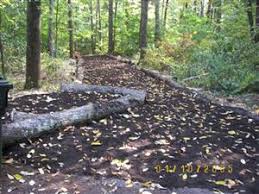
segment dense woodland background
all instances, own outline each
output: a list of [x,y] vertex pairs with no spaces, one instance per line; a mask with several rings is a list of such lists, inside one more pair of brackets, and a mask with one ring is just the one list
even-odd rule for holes
[[1,68],[2,74],[15,83],[17,88],[37,88],[53,82],[54,79],[66,79],[63,74],[66,67],[62,61],[79,53],[83,55],[92,54],[113,54],[131,57],[138,61],[140,65],[169,73],[176,79],[191,86],[199,87],[227,94],[237,94],[245,92],[258,92],[259,36],[259,0],[143,0],[47,0],[43,1],[37,0],[24,1],[20,0],[0,0],[0,40]]

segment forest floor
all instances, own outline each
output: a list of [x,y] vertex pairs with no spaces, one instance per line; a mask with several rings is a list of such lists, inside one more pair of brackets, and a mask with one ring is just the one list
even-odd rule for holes
[[[246,115],[237,113],[231,108],[203,101],[195,96],[189,90],[172,88],[163,82],[152,78],[129,65],[106,57],[84,57],[83,83],[92,84],[118,86],[147,90],[148,94],[146,103],[142,106],[135,107],[122,114],[115,114],[102,120],[76,126],[67,127],[52,134],[45,135],[37,139],[31,139],[24,143],[10,147],[5,152],[5,162],[0,180],[2,193],[57,193],[149,193],[170,193],[175,192],[179,194],[207,194],[215,192],[255,194],[259,193],[258,181],[259,169],[258,139],[259,129],[259,123]],[[110,94],[105,95],[95,94],[54,94],[32,95],[18,98],[10,102],[10,111],[14,106],[17,110],[29,112],[40,113],[60,110],[82,105],[88,102],[109,100],[118,97]]]

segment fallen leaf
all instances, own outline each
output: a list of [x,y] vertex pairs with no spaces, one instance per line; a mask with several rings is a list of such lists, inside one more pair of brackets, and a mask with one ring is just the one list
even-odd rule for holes
[[94,141],[90,144],[93,146],[101,146],[103,144],[98,140],[96,141]]
[[233,130],[231,130],[227,132],[229,133],[227,134],[231,135],[235,135],[237,133]]

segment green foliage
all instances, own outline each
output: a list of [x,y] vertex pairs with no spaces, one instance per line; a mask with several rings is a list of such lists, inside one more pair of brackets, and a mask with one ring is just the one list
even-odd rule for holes
[[[244,5],[236,3],[231,4],[226,2],[222,8],[225,14],[224,19],[219,25],[215,20],[205,17],[201,17],[190,10],[186,10],[181,16],[179,20],[168,30],[159,49],[149,49],[146,56],[145,63],[157,69],[161,69],[161,61],[163,64],[163,59],[169,59],[171,66],[173,75],[177,77],[180,81],[186,78],[198,76],[197,78],[187,82],[190,86],[201,87],[211,90],[232,94],[238,93],[258,79],[258,73],[255,69],[255,64],[259,64],[259,45],[254,44],[251,40]],[[162,53],[160,56],[156,53]]]
[[150,67],[155,70],[164,71],[170,71],[171,58],[167,55],[164,49],[158,48],[149,48],[151,49],[147,49],[145,54],[145,58],[141,61],[141,65],[144,67]]

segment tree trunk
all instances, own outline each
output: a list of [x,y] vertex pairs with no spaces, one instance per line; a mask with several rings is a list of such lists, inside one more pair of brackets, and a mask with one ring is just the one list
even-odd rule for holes
[[118,6],[118,2],[120,1],[116,0],[115,0],[115,4],[114,15],[114,24],[113,27],[114,25],[113,31],[113,35],[114,47],[115,49],[116,43],[116,22],[117,18]]
[[166,29],[167,19],[167,15],[169,3],[169,0],[166,0],[165,8],[164,15],[164,19],[163,26],[165,32]]
[[145,55],[145,50],[147,47],[147,31],[148,15],[148,6],[149,0],[141,0],[141,12],[140,29],[139,33],[140,38],[139,42],[140,52],[140,59],[143,59]]
[[211,18],[212,12],[211,14],[212,10],[211,11],[212,7],[212,0],[209,0],[208,3],[207,14],[206,12],[207,18]]
[[69,54],[70,58],[73,58],[74,47],[73,34],[73,25],[72,10],[72,5],[71,0],[68,0],[68,23],[69,39]]
[[200,5],[200,17],[204,17],[204,0],[201,0]]
[[165,6],[165,0],[162,1],[162,5],[161,8],[162,6],[161,11],[161,23],[163,24],[164,23],[163,19]]
[[222,0],[215,0],[214,2],[214,6],[212,7],[215,7],[215,20],[217,25],[216,28],[217,31],[221,31],[220,30],[221,27],[220,27],[222,16]]
[[39,87],[40,73],[40,49],[41,45],[40,40],[40,4],[41,6],[40,0],[32,0],[27,2],[27,41],[26,62],[26,78],[25,89],[37,88]]
[[248,18],[249,26],[250,30],[251,38],[254,39],[254,19],[252,9],[252,0],[246,0],[246,10]]
[[56,8],[56,12],[55,21],[56,19],[55,24],[55,53],[54,51],[55,58],[57,56],[58,48],[58,21],[59,7],[59,0],[57,0]]
[[113,29],[113,0],[109,0],[109,36],[108,40],[109,38],[108,45],[108,53],[111,54],[114,52],[114,47],[113,32],[114,34]]
[[158,47],[159,45],[160,39],[161,41],[160,25],[160,0],[155,0],[155,31],[154,35],[155,39],[154,42],[155,40],[155,46]]
[[95,103],[97,104],[90,103],[87,105],[76,108],[69,109],[64,111],[46,114],[34,115],[35,114],[20,113],[18,112],[13,114],[14,122],[9,124],[4,125],[3,130],[3,144],[6,145],[12,144],[18,141],[20,141],[26,138],[37,137],[44,133],[48,132],[64,127],[89,121],[95,119],[100,119],[112,114],[117,113],[125,112],[128,108],[136,106],[144,103],[146,96],[146,92],[142,91],[124,88],[105,86],[96,86],[77,84],[65,84],[61,86],[61,91],[66,92],[77,92],[84,91],[91,92],[106,93],[121,94],[123,97],[104,103]]
[[54,57],[54,50],[53,35],[53,24],[54,8],[55,0],[49,0],[49,14],[48,29],[48,47],[49,55],[52,57]]
[[197,0],[194,0],[193,5],[194,8],[193,9],[196,14],[197,12]]
[[100,0],[97,0],[96,3],[96,33],[98,36],[97,35],[98,39],[98,45],[100,50],[102,47],[102,34],[101,29],[102,31],[101,25],[102,27],[101,22],[101,15],[100,4]]
[[90,0],[89,5],[90,13],[90,17],[91,33],[91,44],[92,54],[95,54],[96,46],[94,32],[94,28],[93,13],[93,4],[92,0]]
[[[4,52],[4,48],[2,40],[2,31],[0,31],[0,54],[1,56],[0,55],[1,59],[1,72],[3,77],[5,77],[5,67]],[[0,30],[2,29],[2,14],[0,10]]]
[[256,0],[256,33],[257,31],[255,38],[255,42],[258,43],[259,41],[259,0]]

